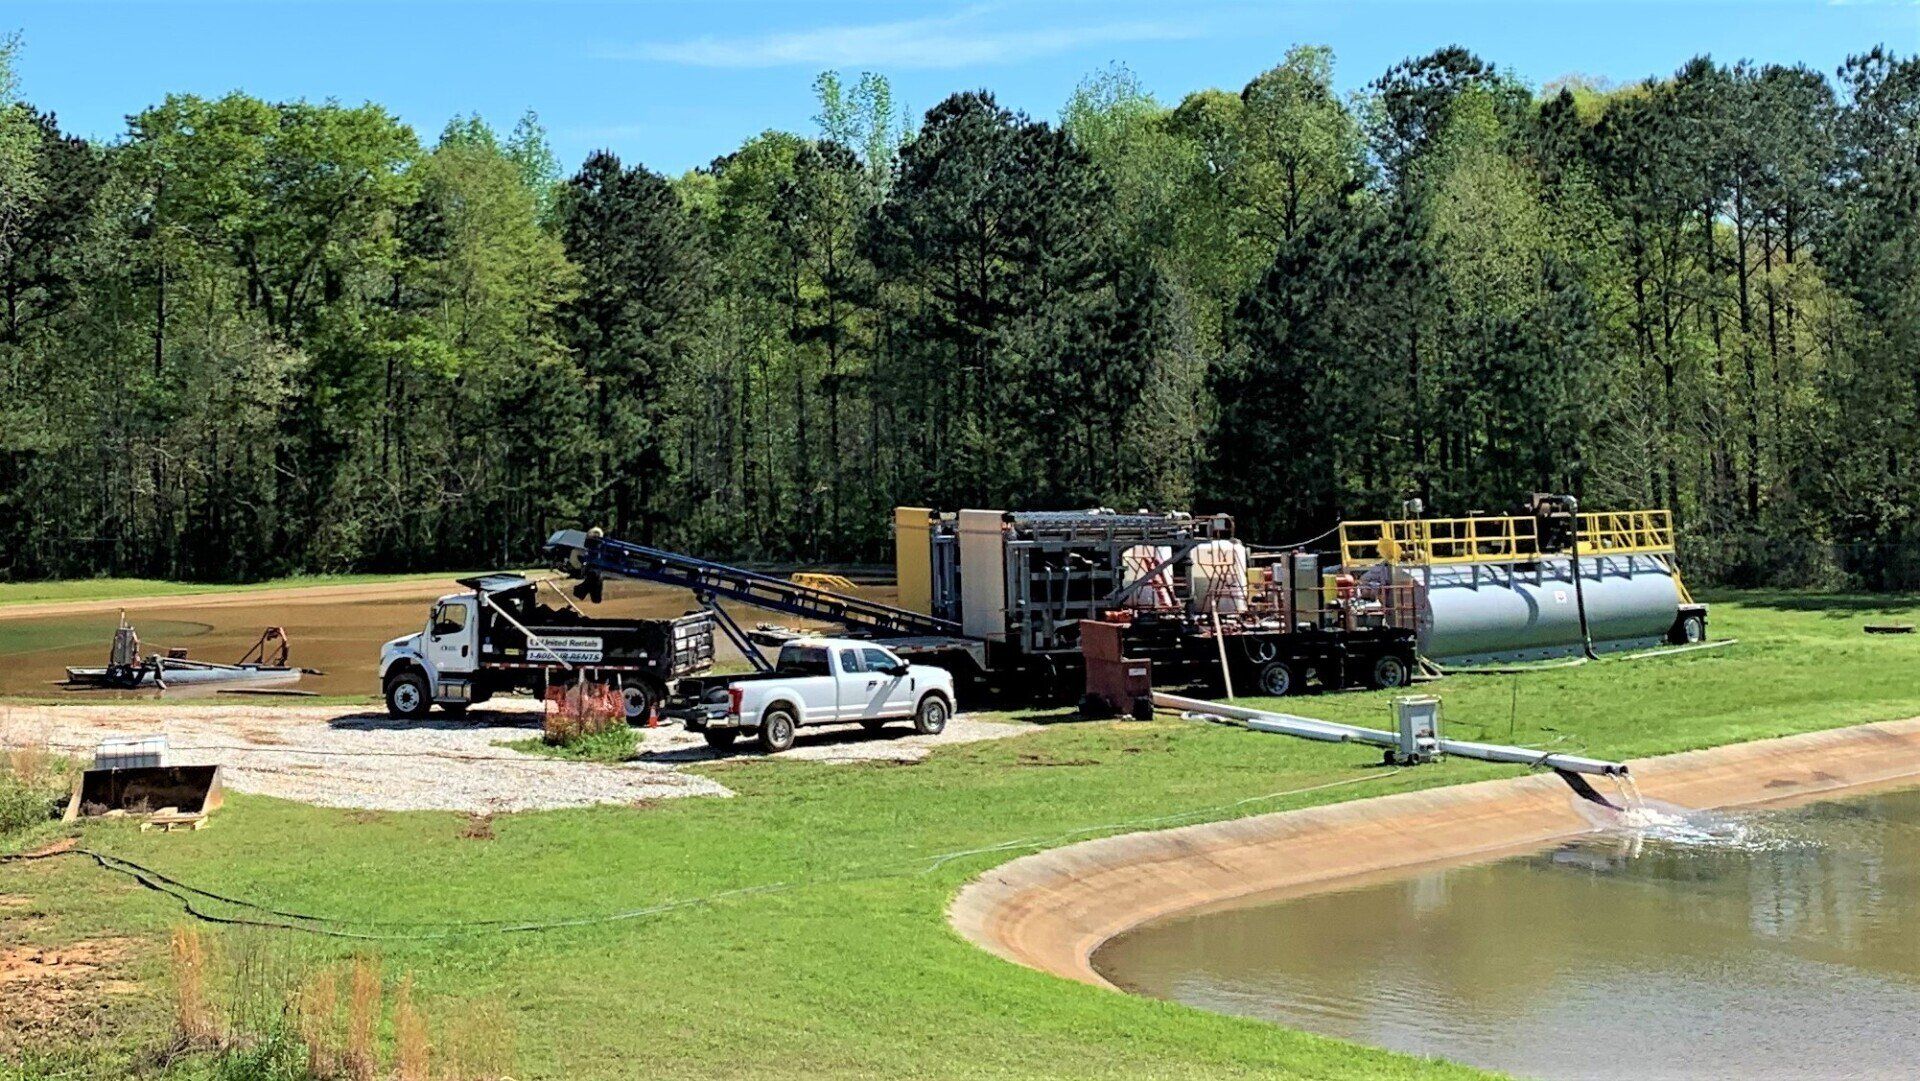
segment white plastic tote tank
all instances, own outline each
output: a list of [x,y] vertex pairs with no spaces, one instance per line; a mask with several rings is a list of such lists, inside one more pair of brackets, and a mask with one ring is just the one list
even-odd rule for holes
[[1152,572],[1151,580],[1128,595],[1128,606],[1138,608],[1160,608],[1173,606],[1174,600],[1172,566],[1160,566],[1169,563],[1173,552],[1171,546],[1135,545],[1122,551],[1121,584],[1123,588],[1131,586]]
[[1247,578],[1247,556],[1245,546],[1237,540],[1222,539],[1200,543],[1189,554],[1189,568],[1192,608],[1198,614],[1235,615],[1245,610],[1248,603]]

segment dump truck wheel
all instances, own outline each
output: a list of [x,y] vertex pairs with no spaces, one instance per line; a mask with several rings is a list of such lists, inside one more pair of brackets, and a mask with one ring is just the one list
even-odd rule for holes
[[622,690],[624,714],[629,724],[646,724],[656,701],[654,690],[643,682],[625,686]]
[[386,682],[384,692],[390,715],[398,719],[416,720],[426,715],[432,703],[426,678],[418,671],[408,670],[391,675]]
[[1397,656],[1386,655],[1377,659],[1371,669],[1369,681],[1371,686],[1377,689],[1389,689],[1402,687],[1408,683],[1409,671],[1405,662]]
[[731,747],[735,742],[739,734],[738,730],[733,728],[715,729],[710,728],[701,732],[708,746],[717,749],[725,749]]
[[1292,669],[1285,662],[1273,662],[1263,667],[1259,672],[1258,681],[1262,693],[1271,697],[1284,697],[1293,692],[1295,679]]
[[796,727],[793,715],[785,707],[777,707],[763,716],[758,738],[761,749],[768,753],[776,753],[790,749],[795,740]]
[[924,735],[936,735],[942,732],[946,725],[949,713],[947,703],[937,694],[928,694],[920,702],[914,716],[914,726],[916,733]]

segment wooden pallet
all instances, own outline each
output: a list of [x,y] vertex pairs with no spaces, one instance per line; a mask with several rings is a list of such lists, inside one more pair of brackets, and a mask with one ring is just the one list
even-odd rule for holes
[[182,813],[173,808],[164,808],[149,816],[141,822],[140,828],[142,832],[153,830],[172,832],[176,830],[199,830],[205,825],[208,817],[205,812],[193,813]]

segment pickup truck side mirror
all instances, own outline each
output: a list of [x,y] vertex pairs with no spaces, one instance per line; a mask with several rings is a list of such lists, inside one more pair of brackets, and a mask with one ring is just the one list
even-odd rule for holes
[[892,666],[884,670],[887,675],[898,678],[906,676],[909,672],[909,665],[905,663],[901,663]]

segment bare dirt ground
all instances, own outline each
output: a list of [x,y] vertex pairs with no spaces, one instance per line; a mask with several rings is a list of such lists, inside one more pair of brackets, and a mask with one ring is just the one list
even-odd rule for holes
[[128,598],[22,602],[18,604],[0,605],[0,620],[7,620],[125,610],[131,612],[160,608],[217,608],[258,605],[265,599],[280,601],[352,601],[414,599],[428,601],[459,588],[451,574],[445,579],[415,579],[386,582],[331,584],[267,590],[238,590],[201,593],[180,593]]
[[[730,796],[725,785],[683,767],[724,758],[757,757],[749,742],[717,753],[697,735],[673,726],[644,730],[638,757],[620,765],[566,761],[511,750],[502,744],[539,735],[540,705],[534,701],[504,700],[473,711],[458,721],[436,713],[424,722],[402,722],[362,706],[170,705],[0,706],[0,745],[40,746],[83,762],[107,736],[166,734],[173,764],[220,764],[226,788],[325,806],[381,810],[443,810],[485,814],[601,804],[627,804],[687,796]],[[802,729],[796,746],[774,761],[918,761],[936,747],[1018,735],[1035,729],[1029,725],[961,716],[955,717],[940,736],[916,736],[904,722],[875,734],[850,725]]]

